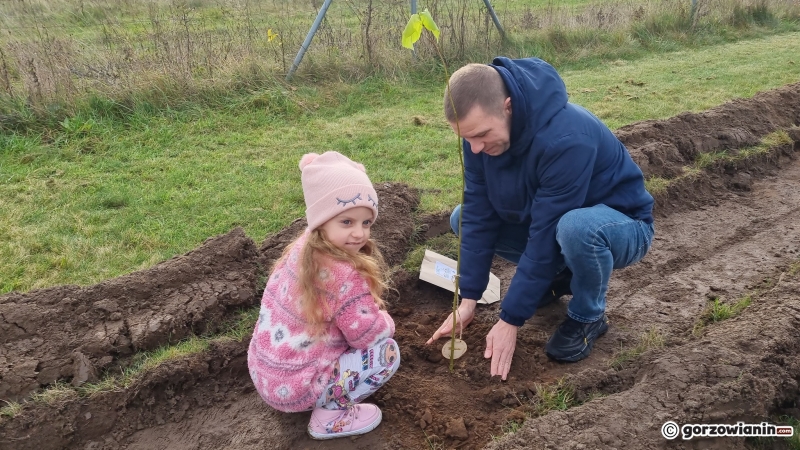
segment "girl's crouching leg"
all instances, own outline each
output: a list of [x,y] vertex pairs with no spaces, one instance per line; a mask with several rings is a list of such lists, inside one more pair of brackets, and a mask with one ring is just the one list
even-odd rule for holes
[[357,387],[356,391],[363,386],[364,391],[358,392],[354,392],[354,403],[359,403],[372,394],[388,382],[391,377],[397,372],[400,364],[400,354],[399,347],[396,341],[392,338],[388,338],[379,342],[374,346],[361,352],[362,358],[362,367],[368,367],[362,372],[363,376],[361,385]]
[[375,392],[389,380],[398,370],[400,362],[400,354],[397,342],[393,339],[387,338],[366,349],[346,352],[339,358],[338,369],[318,401],[316,406],[328,409],[343,409],[361,402]]

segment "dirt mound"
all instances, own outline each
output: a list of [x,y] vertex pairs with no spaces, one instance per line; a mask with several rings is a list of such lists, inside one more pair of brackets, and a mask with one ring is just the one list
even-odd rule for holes
[[[89,398],[78,398],[74,395],[48,404],[37,404],[12,421],[0,422],[0,432],[4,437],[0,442],[0,449],[30,450],[76,448],[119,448],[121,439],[145,429],[202,415],[205,408],[214,407],[224,408],[229,402],[228,398],[254,392],[250,385],[246,362],[248,342],[215,343],[205,352],[165,363],[150,371],[126,390],[105,391]],[[207,440],[202,447],[220,449]]]
[[[379,200],[379,216],[372,229],[372,237],[377,243],[389,266],[401,263],[405,257],[414,233],[414,214],[419,204],[419,195],[416,190],[400,183],[386,183],[374,184]],[[262,244],[260,250],[264,257],[266,267],[271,267],[272,263],[279,257],[286,246],[306,228],[307,223],[304,217],[296,220],[286,228],[266,239]]]
[[[776,290],[759,298],[740,316],[712,329],[702,339],[651,355],[642,361],[635,375],[636,381],[633,387],[625,392],[595,400],[564,412],[555,412],[530,421],[518,432],[488,445],[487,449],[572,448],[663,448],[667,442],[660,432],[663,422],[672,421],[681,424],[759,423],[767,419],[780,405],[800,400],[800,304],[797,297],[800,290],[800,279],[783,282]],[[732,449],[745,447],[744,438],[701,439],[702,448]]]
[[800,147],[800,137],[794,136],[794,142],[775,146],[764,152],[732,160],[720,160],[704,168],[700,174],[681,178],[672,182],[662,191],[652,193],[655,200],[654,213],[655,217],[665,217],[673,213],[699,208],[718,203],[721,193],[730,192],[740,194],[751,190],[754,180],[775,175],[778,170],[793,162],[797,158],[796,152]]
[[689,165],[701,154],[725,150],[733,150],[758,144],[763,136],[780,129],[787,129],[800,124],[800,82],[773,90],[762,92],[749,99],[737,99],[702,113],[683,113],[666,120],[651,120],[640,122],[620,128],[615,133],[629,150],[634,160],[647,176],[676,177],[682,174],[684,166]]
[[[661,218],[671,213],[714,203],[714,199],[724,190],[748,191],[754,179],[770,175],[789,160],[794,159],[800,142],[800,82],[773,90],[759,93],[750,99],[737,99],[701,113],[683,113],[669,119],[643,121],[620,128],[615,133],[628,149],[632,157],[642,169],[647,178],[660,177],[670,181],[668,187],[661,192],[653,192],[656,201],[654,213]],[[773,147],[767,152],[739,158],[720,159],[704,168],[701,173],[688,176],[686,169],[692,167],[701,155],[723,152],[734,158],[741,149],[759,145],[763,136],[779,130],[787,131],[794,143]]]
[[0,297],[0,331],[4,341],[0,349],[0,398],[10,400],[18,399],[38,388],[58,380],[72,381],[75,385],[94,380],[98,373],[137,351],[153,349],[170,342],[175,342],[189,335],[216,331],[229,311],[239,307],[251,306],[257,301],[258,253],[254,243],[238,228],[229,233],[208,240],[200,247],[184,255],[170,259],[146,270],[119,277],[90,287],[66,286],[37,290],[25,294],[13,293]]
[[[797,301],[800,277],[790,266],[800,264],[800,161],[796,159],[797,137],[798,84],[696,114],[624,128],[632,153],[641,155],[649,140],[676,146],[675,155],[647,162],[646,174],[673,174],[667,166],[691,164],[693,151],[715,151],[735,141],[740,147],[778,129],[786,129],[796,142],[772,149],[762,157],[700,171],[692,182],[706,183],[709,192],[697,194],[683,181],[674,184],[685,188],[666,198],[675,206],[663,209],[656,222],[656,241],[643,262],[615,274],[609,288],[607,312],[612,326],[587,359],[575,364],[554,363],[544,356],[543,345],[566,314],[567,299],[541,309],[519,332],[514,361],[507,382],[488,377],[488,361],[483,358],[484,336],[496,321],[499,304],[481,307],[463,337],[470,349],[450,373],[440,352],[443,341],[430,347],[423,344],[445,316],[453,294],[417,280],[416,274],[398,273],[394,280],[400,296],[390,302],[403,363],[395,377],[371,399],[382,407],[385,419],[376,432],[357,438],[318,443],[305,435],[309,414],[281,414],[265,406],[253,389],[246,367],[247,341],[216,343],[209,350],[159,366],[123,389],[79,399],[76,394],[51,403],[33,402],[14,418],[0,418],[0,449],[103,448],[325,449],[490,448],[587,448],[742,447],[743,442],[732,438],[670,443],[659,435],[663,421],[710,423],[758,422],[782,408],[798,408],[800,305]],[[415,228],[410,215],[417,196],[398,195],[397,207],[406,212],[393,217],[383,209],[374,234],[393,263],[402,259]],[[728,305],[750,294],[754,303],[736,318],[708,326],[699,339],[692,331],[711,297]],[[551,385],[564,377],[574,386],[574,399],[585,404],[525,421],[546,398],[542,385]],[[633,348],[647,332],[663,337],[667,346],[614,366],[621,351]],[[300,220],[262,245],[263,261],[273,258],[304,226]],[[437,233],[447,229],[446,214],[418,226],[416,232]],[[506,286],[516,268],[495,260],[493,270]],[[390,204],[395,186],[381,195],[382,205]],[[738,115],[751,118],[754,125],[736,121]],[[751,179],[733,181],[746,170]],[[753,139],[735,130],[741,126]],[[503,437],[512,428],[521,430]]]

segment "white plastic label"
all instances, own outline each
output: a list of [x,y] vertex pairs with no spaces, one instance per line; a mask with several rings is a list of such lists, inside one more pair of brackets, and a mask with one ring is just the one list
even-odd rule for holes
[[456,274],[456,270],[436,260],[435,265],[435,271],[436,275],[446,279],[450,281],[454,281]]

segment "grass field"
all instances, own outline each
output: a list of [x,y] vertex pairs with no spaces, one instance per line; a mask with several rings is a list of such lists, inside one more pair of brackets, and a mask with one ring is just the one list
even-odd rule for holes
[[[289,86],[270,74],[252,74],[238,91],[224,92],[224,82],[193,73],[196,84],[143,84],[138,96],[123,102],[114,90],[78,92],[59,108],[38,110],[16,90],[0,100],[0,184],[0,293],[70,283],[85,285],[142,268],[196,247],[206,238],[241,225],[257,243],[304,213],[296,162],[304,152],[337,150],[365,163],[374,182],[403,181],[422,190],[422,213],[446,210],[457,202],[460,172],[454,136],[440,115],[443,78],[435,63],[419,61],[420,68],[399,72],[366,74],[356,79],[335,75],[335,65],[315,82],[307,76],[325,61],[312,55],[305,76]],[[613,128],[644,119],[665,118],[683,111],[699,111],[732,99],[800,80],[800,35],[789,21],[777,21],[772,28],[743,27],[738,34],[713,34],[724,43],[685,44],[663,37],[671,45],[649,47],[638,41],[635,57],[618,57],[632,42],[602,44],[607,57],[574,53],[574,61],[558,64],[573,101],[588,108]],[[109,24],[109,4],[85,3],[92,11],[74,9],[76,2],[0,3],[9,14],[1,19],[10,32],[0,39],[10,62],[9,50],[24,37],[39,43],[36,33],[23,32],[44,23],[62,24],[61,30],[79,37],[94,53],[97,24]],[[152,18],[181,6],[225,31],[226,20],[254,5],[241,3],[220,18],[211,13],[223,3],[162,3],[163,9],[143,9],[134,2],[122,2],[119,23],[135,35],[136,26],[152,31]],[[510,1],[495,2],[499,15],[540,7],[542,18],[555,9],[554,3]],[[287,2],[262,2],[258,7],[307,18],[314,15],[287,7]],[[11,72],[12,89],[23,89],[25,76]],[[512,45],[529,45],[535,35],[520,33]],[[25,22],[34,16],[20,14],[22,4],[34,9],[39,22]],[[366,2],[338,2],[338,8],[363,9]],[[398,16],[405,14],[406,2],[388,2]],[[655,25],[643,22],[625,32],[652,30]],[[599,8],[599,3],[566,3],[568,7]],[[329,51],[324,38],[314,43],[321,52]],[[141,92],[161,92],[160,103]],[[142,18],[143,24],[123,23],[126,17]],[[20,118],[22,128],[2,127]],[[552,33],[554,29],[538,28],[535,33]],[[207,88],[208,98],[195,95]]]
[[[286,75],[322,2],[226,0],[127,0],[122,2],[106,0],[7,0],[0,2],[0,118],[0,129],[20,129],[43,123],[51,125],[82,111],[95,109],[89,100],[96,96],[111,99],[129,109],[142,103],[173,107],[187,102],[226,103],[225,94],[263,89]],[[794,0],[700,0],[693,11],[688,0],[643,1],[617,0],[524,1],[502,0],[493,4],[508,34],[503,41],[480,0],[430,0],[417,6],[430,9],[442,30],[441,48],[450,65],[486,60],[497,54],[543,57],[558,67],[591,67],[611,59],[633,60],[654,53],[681,50],[800,30],[800,6]],[[296,75],[298,82],[362,81],[372,75],[400,79],[413,75],[440,74],[432,45],[424,39],[417,47],[418,59],[399,46],[400,35],[409,15],[409,1],[344,0],[333,2]]]

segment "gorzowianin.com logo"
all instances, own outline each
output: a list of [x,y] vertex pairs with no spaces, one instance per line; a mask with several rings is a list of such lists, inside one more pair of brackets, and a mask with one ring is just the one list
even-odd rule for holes
[[686,424],[679,426],[675,421],[666,421],[661,428],[662,437],[671,440],[679,436],[684,440],[689,440],[695,437],[791,437],[794,433],[793,427],[787,426],[776,425],[765,422],[758,424],[746,424],[743,422],[738,422],[734,425],[726,424]]

